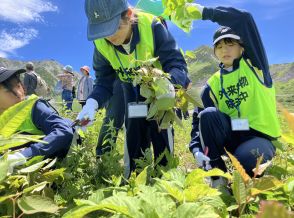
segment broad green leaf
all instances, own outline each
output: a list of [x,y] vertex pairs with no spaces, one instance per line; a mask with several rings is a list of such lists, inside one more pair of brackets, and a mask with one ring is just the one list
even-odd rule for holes
[[181,186],[179,187],[184,187],[185,178],[185,174],[182,169],[178,169],[174,168],[176,169],[172,169],[167,172],[162,172],[163,176],[162,174],[162,179],[165,180],[176,182]]
[[151,119],[153,116],[154,118],[154,116],[157,112],[158,111],[157,106],[153,103],[151,103],[151,104],[148,111],[148,115],[146,119]]
[[140,95],[141,95],[147,99],[151,97],[154,97],[155,95],[151,89],[150,91],[150,89],[147,85],[143,84],[140,86]]
[[137,209],[140,208],[140,202],[136,196],[134,197],[125,195],[128,193],[123,193],[121,192],[114,195],[103,200],[102,200],[100,204],[104,204],[111,205],[115,208],[119,208],[123,209],[123,214],[128,214],[129,216],[138,217],[142,216],[142,212]]
[[243,180],[239,172],[235,171],[233,173],[233,181],[232,188],[233,194],[238,204],[240,205],[244,203],[245,203],[247,195],[246,192],[246,188]]
[[232,177],[229,173],[225,173],[221,170],[217,168],[211,169],[213,170],[205,171],[203,170],[198,168],[189,173],[187,177],[186,178],[185,183],[185,187],[193,186],[197,186],[199,184],[203,184],[204,182],[204,178],[206,177],[217,176],[221,176],[231,180],[232,178]]
[[294,194],[294,177],[290,177],[284,184],[283,189],[284,187],[285,192],[289,193],[293,192]]
[[155,188],[148,186],[141,187],[143,186],[140,187],[140,191],[138,194],[140,198],[140,208],[142,208],[143,209],[144,217],[165,217],[168,215],[166,214],[171,214],[176,208],[176,204],[170,196],[165,194],[161,192],[157,192],[156,188]]
[[262,177],[257,179],[253,179],[253,188],[251,188],[251,195],[256,195],[263,192],[268,190],[275,189],[282,186],[283,184],[283,183],[279,181],[279,180],[272,176],[264,176]]
[[100,205],[91,206],[87,206],[83,205],[76,207],[73,209],[72,209],[63,215],[62,218],[82,218],[86,215],[92,212],[101,210],[112,213],[116,213],[125,215],[129,217],[133,217],[128,213],[128,211],[126,207],[124,207],[108,204],[98,204]]
[[32,159],[27,160],[27,163],[26,161],[25,166],[28,166],[26,167],[33,165],[42,161],[43,161],[44,157],[45,156],[35,156],[31,158]]
[[32,193],[40,191],[44,189],[48,183],[49,182],[43,182],[38,184],[25,188],[23,191],[23,193],[27,193],[31,192]]
[[199,198],[197,202],[198,202],[205,205],[209,205],[215,209],[215,212],[219,214],[221,218],[222,217],[228,217],[227,206],[223,199],[219,196],[207,196],[209,197],[204,197],[200,199]]
[[10,195],[4,196],[0,196],[0,203],[1,203],[8,199],[13,198],[19,195],[20,194],[12,194]]
[[14,134],[17,130],[22,124],[28,115],[29,116],[30,116],[32,107],[36,101],[37,97],[38,96],[32,96],[32,97],[26,100],[27,101],[22,101],[14,105],[8,109],[3,112],[0,116],[0,135],[2,135],[7,138]]
[[29,173],[34,172],[40,169],[47,163],[51,160],[47,159],[43,161],[30,166],[19,170],[18,172],[21,173]]
[[239,208],[239,205],[232,205],[228,207],[227,206],[227,211],[229,211],[230,212]]
[[169,111],[165,111],[165,113],[161,121],[160,126],[161,129],[166,129],[170,127],[171,127],[172,121],[174,120],[173,117],[174,119],[174,114],[173,110],[167,110]]
[[148,167],[149,166],[145,167],[143,171],[137,176],[135,180],[136,186],[143,185],[145,185],[147,181],[147,171]]
[[8,138],[4,138],[1,134],[0,137],[0,153],[6,151],[11,148],[17,147],[21,145],[25,144],[29,142],[36,142],[40,143],[47,144],[47,142],[42,140],[38,140],[44,137],[43,135],[35,135],[37,136],[28,135],[16,134],[11,136]]
[[185,201],[188,202],[194,202],[199,199],[208,196],[217,196],[221,194],[217,189],[210,188],[207,184],[199,184],[196,186],[191,186],[187,187],[184,191]]
[[172,182],[165,181],[163,180],[159,180],[158,178],[157,183],[157,185],[164,191],[174,198],[176,200],[181,203],[184,201],[184,195],[183,190]]
[[88,200],[93,202],[97,204],[98,204],[105,198],[103,189],[100,189],[96,191],[88,198]]
[[57,213],[59,209],[59,207],[49,198],[38,195],[33,195],[29,196],[24,196],[17,201],[19,207],[23,212],[25,214],[32,214],[41,212],[50,213]]
[[219,215],[215,213],[212,207],[206,205],[202,205],[195,203],[185,203],[181,205],[180,205],[174,213],[172,217],[177,218],[218,218],[219,216]]
[[63,175],[64,175],[64,171],[67,169],[64,168],[60,168],[52,171],[46,172],[42,175],[42,180],[49,182],[54,182],[57,178],[61,177],[64,178]]
[[7,176],[8,171],[9,167],[9,162],[2,157],[0,160],[0,184],[4,179],[5,181],[5,179]]
[[195,108],[196,107],[203,107],[202,104],[202,103],[196,101],[191,95],[186,92],[184,92],[183,97],[187,99],[187,101],[193,104]]

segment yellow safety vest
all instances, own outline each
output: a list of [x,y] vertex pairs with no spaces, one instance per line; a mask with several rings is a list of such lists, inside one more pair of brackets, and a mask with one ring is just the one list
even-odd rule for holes
[[[130,54],[124,54],[114,48],[112,44],[108,42],[104,39],[98,39],[94,41],[95,45],[97,49],[110,63],[113,68],[117,73],[121,81],[126,82],[132,82],[134,75],[134,70],[138,69],[140,65],[140,62],[136,62],[136,60],[145,61],[149,59],[154,57],[154,45],[153,38],[152,23],[154,19],[153,15],[146,13],[140,12],[136,15],[138,15],[138,26],[140,37],[140,42],[136,46],[135,50]],[[154,66],[161,69],[161,66],[158,60],[154,64]]]
[[[3,112],[0,117],[0,127],[4,127],[5,125],[5,128],[0,128],[0,135],[2,135],[6,137],[8,137],[15,133],[20,132],[27,133],[35,135],[44,135],[44,133],[35,126],[32,120],[32,110],[34,106],[38,99],[38,96],[32,94],[29,98],[14,105]],[[18,120],[14,119],[8,119],[14,116],[16,113],[18,117],[19,116]],[[19,123],[19,118],[23,121]]]
[[[239,64],[239,68],[232,72],[226,74],[222,74],[223,80],[223,88],[226,94],[226,96],[222,90],[221,83],[221,76],[220,71],[216,72],[207,82],[211,89],[215,98],[217,106],[220,111],[228,115],[232,118],[237,118],[238,116],[237,106],[239,107],[241,118],[248,119],[250,128],[275,138],[280,136],[280,127],[276,110],[275,87],[266,87],[259,79],[256,73],[262,73],[261,71],[251,66],[248,60],[247,63],[242,57]],[[255,72],[251,70],[255,69]]]

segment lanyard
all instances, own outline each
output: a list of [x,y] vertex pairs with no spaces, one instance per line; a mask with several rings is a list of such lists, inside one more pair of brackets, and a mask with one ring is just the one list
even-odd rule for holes
[[[225,90],[223,86],[223,72],[222,74],[223,69],[221,69],[220,72],[220,77],[221,87],[221,91],[228,100],[233,107],[236,108],[237,112],[238,110],[238,118],[242,117],[241,116],[240,108],[239,105],[241,104],[238,104],[236,105],[233,99],[231,99]],[[239,99],[239,95],[240,87],[241,86],[237,85],[237,89],[238,97]]]
[[[129,73],[124,67],[120,59],[116,49],[114,48],[113,48],[115,52],[115,54],[121,66],[121,67],[126,75],[130,74]],[[135,93],[136,99],[137,104],[139,100],[138,91],[138,86],[134,87],[133,85],[133,89]],[[135,47],[135,58],[137,61],[137,51]],[[130,78],[128,76],[128,82],[132,84],[132,82]]]

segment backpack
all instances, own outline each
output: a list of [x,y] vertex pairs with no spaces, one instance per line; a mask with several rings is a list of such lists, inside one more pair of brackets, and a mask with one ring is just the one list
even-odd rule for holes
[[49,93],[48,89],[49,90],[47,83],[37,74],[38,73],[33,72],[37,79],[37,83],[35,91],[35,94],[38,96],[46,97]]

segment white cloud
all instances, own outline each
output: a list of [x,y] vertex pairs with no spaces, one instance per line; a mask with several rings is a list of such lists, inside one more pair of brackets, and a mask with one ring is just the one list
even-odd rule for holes
[[32,40],[37,37],[38,33],[39,32],[35,29],[31,28],[23,28],[19,30],[13,30],[9,32],[6,31],[8,30],[2,30],[0,34],[0,46],[1,44],[0,51],[0,56],[3,57],[8,57],[9,55],[14,53],[16,49],[18,49],[28,44]]
[[7,58],[8,57],[7,53],[1,52],[0,50],[0,57],[3,58]]
[[49,1],[45,0],[1,0],[0,3],[0,19],[2,19],[15,23],[25,23],[35,21],[43,21],[43,16],[42,18],[41,13],[48,12],[56,12],[58,9],[58,7],[54,5]]

